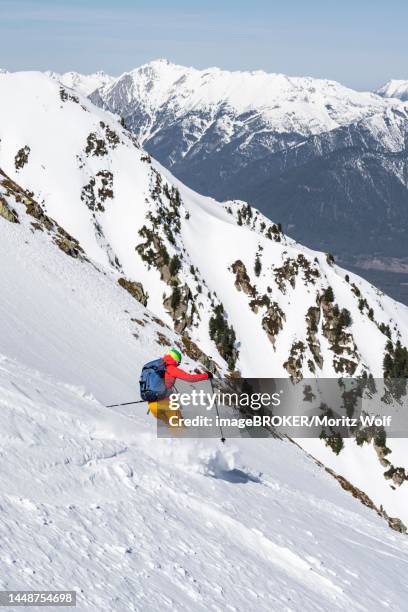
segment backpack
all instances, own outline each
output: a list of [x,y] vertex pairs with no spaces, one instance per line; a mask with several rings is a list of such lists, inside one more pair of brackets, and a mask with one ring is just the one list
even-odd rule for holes
[[147,363],[143,366],[139,382],[140,386],[140,394],[142,399],[149,402],[162,399],[168,396],[170,391],[165,385],[165,378],[166,365],[163,359],[160,358]]

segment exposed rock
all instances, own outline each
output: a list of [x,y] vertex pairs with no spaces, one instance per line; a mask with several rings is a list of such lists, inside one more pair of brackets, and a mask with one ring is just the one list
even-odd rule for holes
[[144,306],[146,306],[148,301],[148,296],[145,292],[142,283],[128,280],[122,277],[118,279],[118,284],[125,289],[139,302]]
[[95,176],[90,178],[88,183],[83,186],[81,193],[81,199],[91,211],[96,211],[103,212],[105,209],[104,205],[107,199],[111,199],[114,197],[113,188],[113,174],[108,170],[99,170]]
[[405,473],[405,469],[402,467],[396,467],[392,466],[384,473],[384,477],[389,480],[392,479],[393,483],[398,487],[402,485],[408,479],[408,475]]
[[390,461],[385,458],[390,452],[390,449],[385,446],[381,446],[377,445],[374,441],[374,448],[376,452],[378,459],[380,463],[383,467],[387,467],[390,465]]
[[171,295],[164,299],[163,304],[166,310],[170,315],[174,322],[174,328],[176,332],[181,333],[187,328],[191,326],[193,318],[192,303],[193,303],[191,291],[187,284],[180,287],[177,284],[173,289],[172,295]]
[[207,370],[215,374],[217,373],[218,369],[215,361],[208,356],[185,334],[182,339],[183,348],[185,352],[192,360],[200,362],[205,368]]
[[306,348],[302,341],[298,341],[293,344],[291,348],[289,357],[287,361],[282,365],[288,372],[292,381],[294,382],[298,382],[303,379],[302,368],[305,350]]
[[15,167],[17,171],[21,169],[27,164],[29,156],[31,150],[29,146],[27,145],[26,145],[18,151],[15,157]]
[[329,473],[339,482],[343,489],[351,493],[356,498],[360,500],[363,504],[376,512],[380,516],[386,519],[390,528],[401,533],[406,533],[407,529],[403,522],[398,517],[389,517],[383,507],[378,508],[367,494],[366,494],[361,490],[353,485],[345,478],[339,475],[329,468],[325,466],[325,470]]
[[131,321],[135,323],[140,326],[144,327],[146,324],[147,323],[143,320],[134,318],[131,318]]
[[74,258],[78,258],[84,253],[78,241],[65,232],[62,228],[58,228],[58,234],[54,240],[55,244],[64,252],[68,255]]
[[277,285],[279,289],[282,293],[286,293],[286,282],[289,282],[293,289],[295,286],[295,281],[298,269],[295,260],[287,258],[283,264],[283,265],[274,269],[275,280]]
[[388,523],[391,528],[396,531],[404,534],[407,532],[407,528],[402,521],[398,518],[387,517]]
[[271,303],[270,298],[265,294],[263,295],[256,295],[249,303],[250,308],[252,309],[255,314],[257,314],[260,309],[260,308],[264,307],[269,308]]
[[[40,204],[35,200],[29,192],[25,191],[0,170],[0,184],[5,190],[5,195],[13,197],[16,202],[23,204],[26,208],[26,213],[37,220],[31,224],[34,230],[45,231],[49,232],[52,236],[53,242],[64,252],[72,257],[86,260],[85,254],[78,241],[67,232],[54,220],[47,215]],[[0,204],[1,209],[1,202],[6,199],[1,198]]]
[[170,347],[171,346],[171,342],[170,341],[165,335],[160,332],[156,332],[157,342],[159,345],[164,346]]
[[112,129],[111,130],[110,126],[101,121],[100,124],[101,128],[105,131],[106,140],[109,145],[111,149],[115,149],[120,142],[120,138],[118,134]]
[[65,102],[70,101],[78,104],[79,102],[79,98],[75,95],[70,92],[68,92],[65,88],[61,86],[59,92],[60,97],[61,101]]
[[0,216],[12,223],[19,223],[18,216],[16,212],[16,211],[9,206],[4,198],[0,195]]
[[273,302],[267,309],[266,313],[262,319],[262,327],[267,334],[268,338],[275,348],[276,337],[283,328],[283,322],[285,319],[285,315],[283,311],[276,302]]
[[340,310],[337,304],[335,304],[332,298],[332,291],[330,286],[324,293],[320,300],[323,316],[323,323],[322,328],[323,334],[328,340],[330,344],[330,349],[334,352],[333,367],[337,373],[353,375],[360,360],[356,344],[355,343],[352,334],[346,331],[351,322],[350,313],[345,309]]
[[153,265],[160,273],[160,279],[169,284],[172,277],[169,266],[170,262],[170,257],[162,238],[151,229],[144,225],[139,231],[139,235],[146,239],[144,242],[136,246],[136,250],[144,261],[150,265]]
[[251,285],[249,277],[247,273],[246,267],[241,260],[237,260],[232,264],[231,268],[236,277],[234,284],[238,291],[242,291],[246,294],[251,296],[255,296],[256,292],[255,288]]
[[167,327],[163,321],[159,318],[155,316],[152,316],[151,319],[158,325],[162,327]]
[[[323,366],[323,357],[321,351],[321,346],[317,335],[321,314],[320,306],[313,307],[313,306],[308,309],[306,316],[307,330],[307,341],[309,349],[312,354],[315,364],[321,369]],[[309,364],[310,369],[314,372],[316,369]]]
[[271,240],[273,240],[276,242],[281,242],[281,228],[280,224],[276,225],[277,224],[274,224],[270,225],[265,233],[265,236]]
[[91,156],[101,157],[108,154],[108,148],[105,139],[99,138],[96,133],[93,132],[88,135],[87,140],[87,144],[85,150],[87,156],[93,155]]
[[279,289],[282,293],[286,293],[286,283],[289,283],[294,290],[296,283],[296,278],[301,270],[303,273],[303,279],[306,284],[314,284],[316,280],[320,275],[320,273],[316,262],[311,263],[303,254],[299,253],[296,259],[290,258],[286,258],[283,265],[274,269],[275,279]]

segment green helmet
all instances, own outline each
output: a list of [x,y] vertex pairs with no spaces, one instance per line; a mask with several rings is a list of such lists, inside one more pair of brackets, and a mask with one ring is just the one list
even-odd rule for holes
[[182,355],[180,351],[174,348],[172,348],[168,353],[168,355],[172,357],[178,363],[180,363],[182,359]]

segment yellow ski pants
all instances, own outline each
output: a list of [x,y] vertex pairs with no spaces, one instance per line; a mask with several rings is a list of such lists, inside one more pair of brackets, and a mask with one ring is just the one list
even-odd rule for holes
[[[182,423],[178,421],[183,417],[179,409],[174,410],[174,409],[169,408],[169,400],[166,398],[164,399],[148,403],[149,410],[154,417],[162,421],[169,427],[182,427]],[[173,417],[171,421],[170,422],[170,417]]]

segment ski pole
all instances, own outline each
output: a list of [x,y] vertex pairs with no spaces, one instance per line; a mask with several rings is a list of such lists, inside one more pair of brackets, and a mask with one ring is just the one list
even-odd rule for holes
[[[226,439],[224,436],[223,432],[222,427],[219,421],[220,421],[220,416],[218,406],[218,398],[216,398],[215,406],[216,410],[217,417],[218,421],[218,425],[220,430],[221,438],[221,442],[224,443],[225,443]],[[213,394],[214,396],[214,388],[211,378],[210,380],[211,388]]]
[[143,403],[146,401],[144,400],[139,400],[137,401],[129,402],[118,404],[111,405],[105,406],[107,408],[123,406],[130,405],[134,404]]

